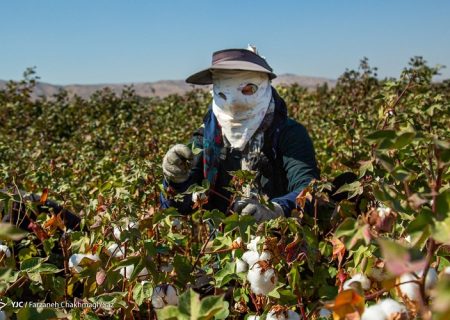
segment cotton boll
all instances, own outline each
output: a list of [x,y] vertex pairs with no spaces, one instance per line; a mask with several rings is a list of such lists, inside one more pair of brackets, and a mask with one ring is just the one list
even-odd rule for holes
[[[438,280],[438,276],[437,272],[435,268],[429,268],[425,282],[425,291],[427,292],[434,288]],[[421,277],[422,277],[423,273],[423,271],[422,271],[417,274]]]
[[268,251],[263,251],[259,257],[259,260],[270,261],[271,257],[272,259],[272,254]]
[[[413,282],[409,282],[411,283],[406,283],[399,286],[401,293],[413,301],[420,301],[420,288],[418,284]],[[427,293],[434,288],[438,280],[438,276],[435,268],[429,268],[425,282],[425,292]],[[415,280],[419,280],[423,274],[423,270],[416,273],[418,277],[411,273],[404,274],[399,278],[400,283]]]
[[443,274],[450,275],[450,266],[449,266],[445,268],[444,269],[442,272]]
[[288,311],[283,311],[279,312],[271,311],[267,314],[266,320],[300,320],[300,315],[295,312],[291,310],[286,310]]
[[256,294],[261,294],[266,295],[275,288],[277,281],[277,277],[273,268],[267,266],[267,263],[263,262],[257,262],[251,268],[248,272],[247,276],[248,282],[249,280],[251,286],[251,290]]
[[178,295],[176,289],[171,285],[160,285],[156,287],[155,286],[152,296],[151,300],[152,304],[155,309],[159,309],[163,308],[167,305],[178,305]]
[[107,250],[111,256],[119,258],[122,258],[124,255],[124,247],[122,247],[115,243],[112,243],[107,249]]
[[300,320],[300,315],[297,313],[291,310],[288,310],[287,312],[288,318],[287,316],[287,320]]
[[361,320],[388,320],[388,316],[385,314],[382,308],[379,304],[376,304],[365,309],[364,313],[362,315]]
[[254,265],[259,259],[259,255],[257,252],[251,251],[246,251],[242,256],[242,260],[247,263],[250,267]]
[[98,256],[97,255],[87,254],[73,254],[69,259],[69,268],[71,268],[77,272],[78,273],[82,271],[83,269],[83,267],[79,266],[79,265],[84,258],[90,259],[90,260],[94,261],[98,261],[100,260]]
[[[120,269],[120,273],[124,278],[129,279],[130,279],[132,274],[134,270],[134,265],[130,265]],[[138,273],[137,278],[141,278],[147,276],[148,274],[148,270],[145,268],[143,268],[139,274]]]
[[381,308],[388,318],[392,318],[397,314],[407,314],[407,310],[405,306],[402,304],[392,299],[385,299],[378,303],[378,304]]
[[122,231],[133,229],[138,229],[138,225],[137,222],[129,222],[127,226],[121,229],[118,226],[114,227],[113,231],[114,237],[118,240],[120,240],[120,238]]
[[413,282],[405,283],[404,282],[415,280],[417,280],[417,279],[414,275],[410,273],[405,273],[407,274],[404,274],[400,277],[399,282],[404,284],[399,285],[399,290],[401,291],[402,295],[406,296],[409,300],[414,301],[419,301],[421,296],[420,291],[419,285]]
[[254,252],[258,252],[258,243],[261,239],[261,237],[259,236],[255,237],[247,244],[247,249]]
[[0,253],[3,253],[8,259],[11,255],[11,252],[9,248],[5,245],[0,244]]
[[355,274],[352,278],[344,282],[343,288],[344,290],[351,289],[351,288],[350,284],[354,282],[360,282],[363,290],[369,290],[371,286],[371,282],[368,278],[368,277],[363,274],[358,273],[360,274]]
[[181,222],[178,218],[174,218],[171,222],[171,225],[174,230],[179,231],[181,230],[182,226]]
[[248,270],[249,265],[244,261],[238,258],[237,260],[236,258],[236,273],[245,272],[249,271]]
[[259,320],[260,318],[260,316],[255,315],[251,315],[246,319],[249,320]]
[[322,318],[327,318],[331,316],[332,316],[332,312],[329,310],[325,308],[321,308],[323,309],[320,309],[319,313],[319,317]]

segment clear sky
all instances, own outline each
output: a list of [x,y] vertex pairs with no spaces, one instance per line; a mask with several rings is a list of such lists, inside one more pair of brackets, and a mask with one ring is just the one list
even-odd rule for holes
[[379,76],[397,76],[413,55],[422,55],[431,65],[440,64],[449,66],[443,72],[443,78],[450,78],[450,1],[442,0],[425,1],[411,0],[350,0],[336,1],[267,0],[250,1],[226,0],[220,1],[202,0],[0,0],[0,80],[19,79],[26,67],[35,66],[41,81],[57,84],[90,83],[142,82],[166,79],[181,79],[209,65],[212,51],[235,47],[246,47],[249,42],[255,44],[278,74],[287,73],[336,78],[347,68],[357,68],[360,58],[367,56],[371,65],[379,67]]

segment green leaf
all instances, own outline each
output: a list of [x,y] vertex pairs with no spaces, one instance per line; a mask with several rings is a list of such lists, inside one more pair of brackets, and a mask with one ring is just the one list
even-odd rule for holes
[[447,245],[450,245],[450,217],[447,217],[445,220],[441,221],[435,221],[435,223],[432,227],[432,232],[431,236],[437,241]]
[[0,223],[0,240],[7,241],[17,241],[23,239],[29,233],[19,228],[14,225],[7,223]]
[[234,278],[235,278],[236,263],[232,262],[227,262],[215,275],[214,277],[216,282],[216,286],[220,288],[226,284]]
[[353,218],[346,218],[338,227],[335,232],[335,237],[338,238],[345,236],[352,236],[356,233],[357,229],[357,224],[355,219]]
[[394,139],[396,136],[396,132],[393,130],[381,130],[370,134],[367,136],[366,137],[367,140],[372,141],[377,141],[387,139]]
[[358,181],[354,181],[353,183],[347,184],[342,185],[335,193],[336,194],[342,193],[344,192],[348,192],[348,199],[352,198],[355,196],[363,193],[363,188],[360,182]]
[[134,300],[138,305],[139,306],[143,304],[143,302],[150,299],[153,293],[153,288],[150,282],[138,282],[133,289],[133,298]]
[[397,150],[401,149],[411,143],[416,135],[415,134],[414,132],[405,132],[396,138],[395,142],[392,147],[393,149],[397,149]]
[[188,257],[177,254],[174,256],[173,266],[177,274],[177,280],[181,283],[179,284],[183,286],[186,285],[192,278],[191,274],[192,268],[192,266]]
[[183,293],[179,298],[179,303],[178,307],[172,306],[167,306],[161,310],[157,310],[157,315],[159,320],[183,319],[190,320],[198,319],[199,320],[207,320],[215,318],[218,319],[225,319],[228,315],[228,303],[223,300],[223,296],[210,296],[206,297],[201,300],[198,294],[191,289]]
[[61,315],[56,310],[47,308],[37,308],[27,307],[19,310],[17,314],[17,319],[20,320],[31,320],[29,319],[37,320],[58,319]]

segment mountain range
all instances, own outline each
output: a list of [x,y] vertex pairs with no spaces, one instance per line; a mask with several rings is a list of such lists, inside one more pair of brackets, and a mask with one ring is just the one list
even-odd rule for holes
[[[84,84],[58,85],[41,82],[37,82],[35,89],[33,93],[33,99],[41,96],[50,97],[57,93],[62,89],[66,90],[70,96],[77,95],[83,98],[88,98],[96,91],[106,87],[111,88],[115,93],[119,94],[125,86],[132,85],[137,95],[145,97],[165,97],[171,94],[182,94],[195,88],[209,88],[206,86],[196,86],[188,84],[183,80],[160,80],[162,81],[151,82],[129,83]],[[282,74],[271,82],[275,85],[290,85],[296,83],[303,87],[310,89],[314,89],[319,85],[326,83],[329,87],[333,87],[337,81],[320,77],[302,76],[291,74]],[[4,88],[7,82],[0,79],[0,89]]]

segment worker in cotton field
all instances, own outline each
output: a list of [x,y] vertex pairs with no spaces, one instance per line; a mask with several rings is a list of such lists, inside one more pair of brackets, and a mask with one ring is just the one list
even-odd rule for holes
[[[312,142],[305,127],[288,116],[285,102],[271,85],[271,80],[276,77],[266,60],[256,52],[255,47],[246,49],[227,49],[213,53],[211,66],[186,78],[187,83],[199,85],[212,85],[213,100],[200,129],[193,134],[192,146],[203,151],[195,155],[187,145],[177,144],[168,150],[163,160],[164,186],[178,193],[185,192],[190,185],[201,184],[205,178],[210,182],[210,190],[207,195],[208,201],[204,208],[211,209],[218,209],[225,213],[230,209],[243,215],[252,215],[258,222],[289,215],[296,206],[296,196],[314,179],[319,179],[319,174]],[[231,195],[227,189],[231,179],[230,171],[249,170],[256,172],[255,188],[247,190],[247,195],[230,204]],[[178,208],[181,213],[189,213],[192,209],[192,196],[185,196],[183,201],[176,201],[166,194],[160,196],[163,209],[172,206]],[[258,197],[264,196],[272,203],[266,206],[260,203]]]

